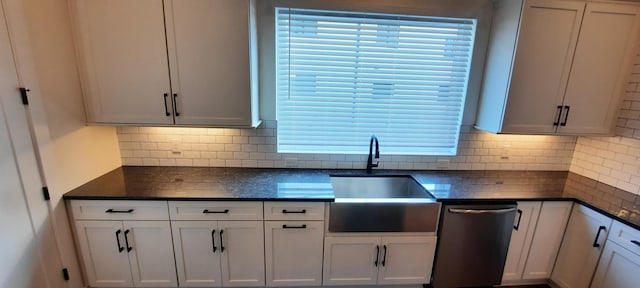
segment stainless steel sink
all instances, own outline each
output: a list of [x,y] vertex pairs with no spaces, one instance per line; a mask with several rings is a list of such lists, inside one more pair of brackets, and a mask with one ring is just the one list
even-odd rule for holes
[[377,176],[341,176],[331,175],[331,182],[336,202],[330,203],[329,232],[435,232],[437,227],[440,204],[436,200],[434,196],[412,177],[407,175]]

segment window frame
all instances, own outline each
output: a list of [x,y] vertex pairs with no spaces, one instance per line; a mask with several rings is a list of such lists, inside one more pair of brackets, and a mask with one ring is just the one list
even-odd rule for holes
[[424,16],[465,18],[475,19],[477,23],[472,59],[462,121],[461,133],[468,132],[475,123],[487,47],[494,8],[491,0],[427,0],[423,1],[399,0],[393,2],[374,0],[361,1],[319,0],[273,0],[269,1],[258,1],[257,11],[259,18],[258,32],[259,42],[260,104],[261,119],[266,120],[276,120],[276,68],[275,7],[330,10],[381,13],[402,14]]

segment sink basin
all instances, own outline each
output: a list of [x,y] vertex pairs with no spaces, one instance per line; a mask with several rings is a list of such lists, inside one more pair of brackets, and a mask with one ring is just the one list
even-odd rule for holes
[[331,182],[336,202],[359,202],[398,203],[408,203],[433,202],[436,198],[430,193],[419,183],[413,177],[406,175],[398,175],[396,176],[331,176]]
[[377,176],[337,176],[331,175],[331,182],[336,201],[329,204],[329,232],[435,232],[437,227],[440,205],[432,194],[412,177],[407,175]]

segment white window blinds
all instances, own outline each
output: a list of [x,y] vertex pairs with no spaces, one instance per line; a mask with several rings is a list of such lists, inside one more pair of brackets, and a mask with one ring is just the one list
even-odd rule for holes
[[475,19],[463,19],[283,8],[276,8],[277,123],[278,152],[317,153],[368,153],[369,139],[373,133],[380,139],[382,153],[387,154],[434,155],[455,155],[463,113],[475,33]]

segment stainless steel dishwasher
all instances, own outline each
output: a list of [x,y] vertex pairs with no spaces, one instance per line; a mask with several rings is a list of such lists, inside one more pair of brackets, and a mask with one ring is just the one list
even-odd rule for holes
[[433,287],[437,288],[493,286],[500,284],[502,276],[516,211],[516,202],[501,202],[497,204],[459,205],[444,205],[442,212],[434,270]]

